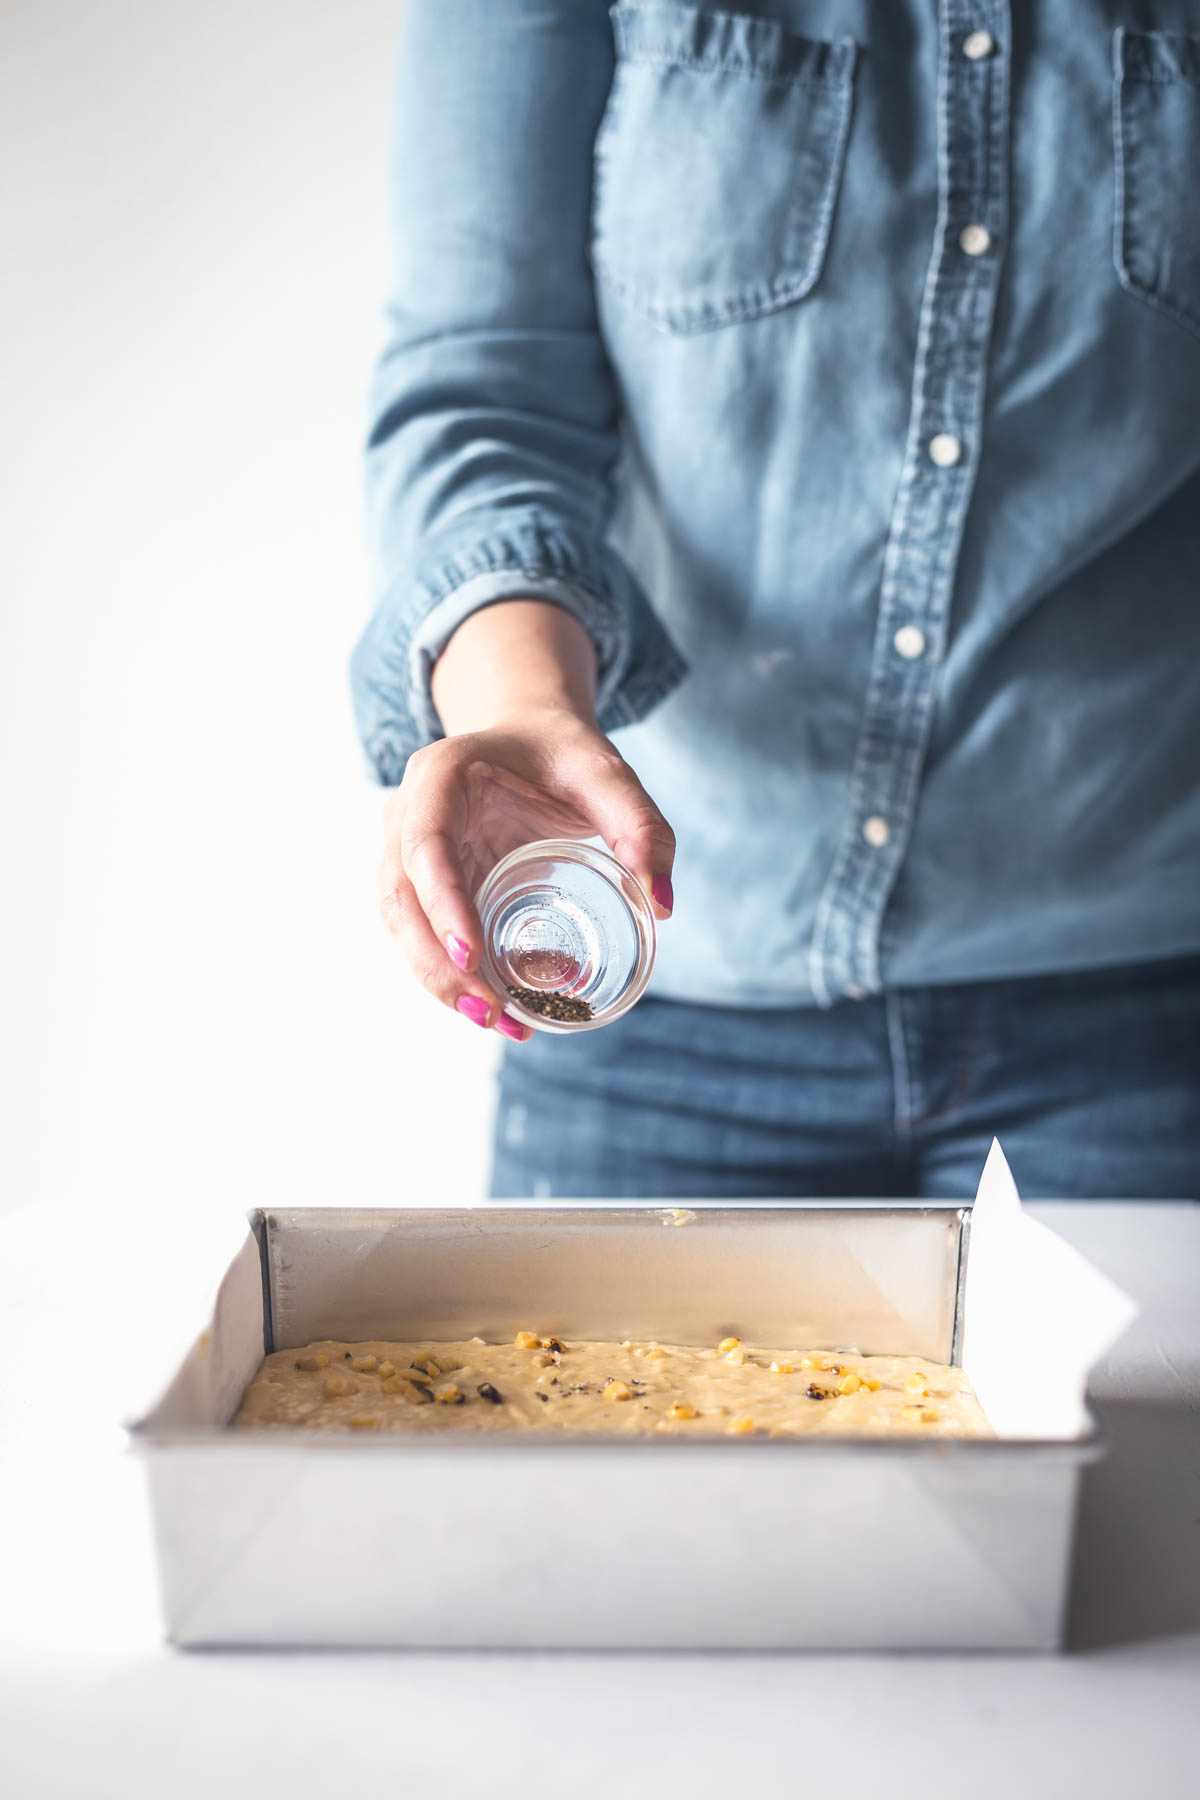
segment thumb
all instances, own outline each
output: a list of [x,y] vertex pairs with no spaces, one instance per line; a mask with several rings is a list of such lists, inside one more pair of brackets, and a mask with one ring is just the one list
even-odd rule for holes
[[671,879],[676,847],[674,832],[629,765],[610,746],[610,754],[589,772],[586,794],[580,796],[581,803],[615,857],[632,872],[651,899],[656,917],[663,920],[671,915],[674,903]]

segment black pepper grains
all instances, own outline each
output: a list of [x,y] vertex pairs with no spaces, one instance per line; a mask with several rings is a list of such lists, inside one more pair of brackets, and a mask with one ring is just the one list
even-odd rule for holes
[[594,1015],[592,1007],[588,1002],[562,994],[509,985],[506,991],[527,1012],[554,1022],[577,1024],[591,1021]]

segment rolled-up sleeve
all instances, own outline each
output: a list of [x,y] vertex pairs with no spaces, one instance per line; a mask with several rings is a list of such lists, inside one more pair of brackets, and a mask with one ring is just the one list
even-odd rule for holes
[[592,148],[613,74],[613,47],[607,6],[595,0],[409,0],[399,60],[392,192],[395,253],[386,344],[374,380],[367,459],[368,522],[376,584],[376,608],[352,658],[352,687],[360,732],[374,773],[384,784],[400,781],[408,755],[442,731],[428,688],[433,664],[450,635],[471,612],[518,593],[546,599],[572,612],[589,632],[598,653],[600,725],[608,731],[644,717],[681,679],[685,668],[634,576],[606,539],[619,441],[617,390],[601,343],[585,249],[591,198]]

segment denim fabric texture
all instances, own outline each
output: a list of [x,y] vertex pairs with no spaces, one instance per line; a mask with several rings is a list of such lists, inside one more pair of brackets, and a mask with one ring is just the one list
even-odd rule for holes
[[667,1000],[789,1010],[917,988],[1105,968],[1200,951],[1200,0],[747,0],[734,11],[674,0],[610,8],[597,0],[409,0],[399,71],[393,177],[395,254],[385,347],[373,390],[368,481],[378,605],[352,662],[360,732],[377,779],[398,782],[410,752],[438,733],[428,675],[447,638],[468,613],[519,591],[542,595],[577,615],[598,647],[603,722],[677,831],[676,916],[663,930],[652,992]]
[[1085,974],[901,991],[825,1010],[707,1007],[646,999],[610,1027],[566,1039],[541,1036],[505,1049],[495,1127],[492,1196],[499,1199],[818,1197],[972,1199],[993,1134],[999,1136],[1025,1198],[1187,1198],[1200,1190],[1200,958]]

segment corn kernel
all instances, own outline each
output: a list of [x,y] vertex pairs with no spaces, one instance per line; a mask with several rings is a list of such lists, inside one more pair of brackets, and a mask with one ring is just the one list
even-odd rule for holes
[[783,1374],[790,1374],[794,1373],[794,1365],[789,1361],[785,1361],[776,1359],[771,1362],[770,1366],[771,1372]]
[[329,1365],[329,1355],[311,1355],[298,1358],[295,1365],[298,1369],[307,1372],[314,1372]]
[[541,1347],[545,1350],[560,1354],[563,1353],[564,1347],[561,1341],[553,1336],[541,1338]]
[[937,1423],[939,1416],[935,1410],[918,1405],[906,1405],[901,1410],[901,1418],[910,1423],[925,1425]]
[[881,1384],[879,1378],[868,1374],[863,1374],[860,1377],[862,1387],[871,1391],[877,1391]]
[[461,1366],[460,1362],[452,1355],[444,1352],[440,1352],[432,1358],[441,1373],[451,1373],[457,1371]]
[[389,1378],[395,1374],[395,1366],[389,1361],[386,1360],[379,1363],[378,1372],[382,1380]]
[[624,1382],[617,1380],[610,1380],[603,1389],[603,1397],[605,1401],[615,1402],[631,1400],[633,1396],[631,1388]]
[[665,1359],[669,1353],[659,1345],[651,1345],[645,1352],[647,1359],[657,1361]]
[[347,1378],[339,1376],[333,1376],[325,1382],[324,1393],[327,1398],[335,1398],[351,1394],[357,1391],[357,1384]]
[[827,1355],[816,1353],[808,1353],[802,1359],[802,1366],[806,1368],[824,1370],[828,1370],[832,1367],[831,1360]]
[[401,1391],[403,1387],[408,1385],[397,1378],[393,1375],[385,1378],[381,1381],[381,1391],[388,1393],[397,1393]]
[[682,1401],[678,1401],[671,1404],[667,1411],[667,1418],[679,1420],[693,1419],[697,1416],[695,1408],[689,1403]]
[[720,1341],[717,1347],[719,1351],[724,1354],[739,1348],[741,1340],[735,1336],[728,1336]]
[[378,1417],[373,1415],[355,1415],[346,1422],[351,1429],[367,1430],[380,1428],[380,1421]]
[[416,1370],[424,1372],[429,1378],[433,1378],[442,1373],[441,1365],[437,1356],[431,1352],[425,1352],[413,1358],[413,1365]]
[[434,1398],[436,1402],[448,1405],[454,1405],[461,1404],[464,1399],[462,1389],[455,1384],[450,1383],[435,1392]]
[[746,1360],[746,1354],[743,1348],[739,1345],[724,1354],[723,1360],[736,1366],[743,1366]]
[[853,1372],[845,1373],[837,1385],[838,1394],[851,1394],[857,1391],[862,1384],[859,1375]]
[[929,1397],[930,1390],[927,1385],[927,1378],[922,1372],[914,1372],[906,1378],[905,1386],[908,1392],[921,1397]]
[[727,1429],[730,1434],[739,1435],[751,1434],[755,1429],[754,1419],[747,1417],[739,1417],[731,1420]]
[[552,1354],[544,1351],[540,1351],[531,1358],[531,1362],[534,1367],[543,1368],[554,1366],[555,1359]]
[[365,1355],[360,1357],[351,1358],[349,1366],[353,1371],[361,1373],[374,1373],[378,1366],[378,1359],[373,1355]]
[[406,1381],[421,1385],[429,1385],[431,1380],[429,1373],[423,1367],[411,1366],[398,1371],[398,1378],[402,1381]]
[[540,1339],[537,1333],[526,1330],[521,1330],[517,1332],[514,1342],[516,1346],[523,1349],[535,1349],[540,1347]]

